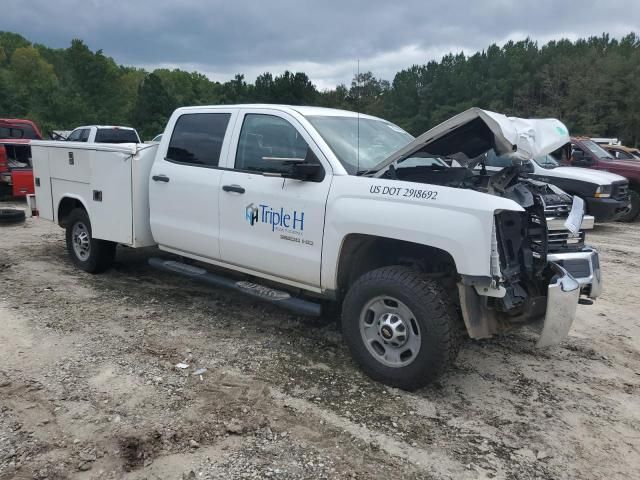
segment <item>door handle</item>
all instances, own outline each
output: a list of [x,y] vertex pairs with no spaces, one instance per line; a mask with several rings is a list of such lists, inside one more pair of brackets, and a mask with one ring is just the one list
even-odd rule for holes
[[226,192],[233,192],[241,194],[245,194],[245,189],[242,187],[238,185],[225,185],[221,188]]
[[161,174],[160,175],[156,175],[152,176],[152,180],[156,181],[165,182],[169,182],[170,178],[165,175]]

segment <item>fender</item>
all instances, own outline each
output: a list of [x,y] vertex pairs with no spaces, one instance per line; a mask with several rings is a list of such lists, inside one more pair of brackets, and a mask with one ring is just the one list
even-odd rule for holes
[[467,189],[367,177],[335,176],[327,202],[321,281],[323,290],[334,290],[337,286],[338,267],[342,246],[348,234],[361,234],[407,241],[441,249],[447,252],[452,256],[459,274],[474,276],[490,276],[492,227],[495,213],[504,210],[524,212],[523,208],[511,200]]
[[58,212],[59,214],[61,204],[66,198],[70,198],[78,201],[81,203],[91,220],[91,212],[87,204],[83,198],[79,195],[71,193],[65,193],[61,195],[56,208],[54,212],[54,222],[59,224]]

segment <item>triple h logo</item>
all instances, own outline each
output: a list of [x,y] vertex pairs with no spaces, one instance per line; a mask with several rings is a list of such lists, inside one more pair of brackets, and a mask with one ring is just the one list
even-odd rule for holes
[[289,229],[301,232],[304,230],[304,212],[300,212],[296,210],[291,211],[287,211],[283,208],[276,210],[267,205],[261,204],[257,206],[251,202],[245,209],[245,218],[251,226],[259,223],[270,224],[273,232],[277,229]]
[[245,212],[246,220],[253,226],[258,220],[258,207],[257,207],[252,203],[246,207],[246,214]]

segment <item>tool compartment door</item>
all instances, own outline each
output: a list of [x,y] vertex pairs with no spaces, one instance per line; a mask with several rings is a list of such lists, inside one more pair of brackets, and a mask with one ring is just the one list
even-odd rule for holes
[[91,150],[90,197],[87,199],[93,237],[129,245],[133,243],[132,168],[133,154],[122,152]]

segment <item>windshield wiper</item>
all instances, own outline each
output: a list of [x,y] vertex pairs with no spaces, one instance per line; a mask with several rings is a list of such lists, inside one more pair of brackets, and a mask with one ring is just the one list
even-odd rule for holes
[[376,172],[378,170],[374,169],[366,169],[364,170],[360,170],[356,172],[356,176],[362,176],[371,174]]

